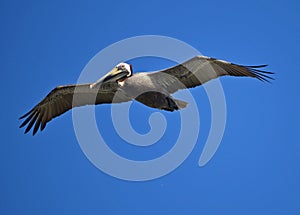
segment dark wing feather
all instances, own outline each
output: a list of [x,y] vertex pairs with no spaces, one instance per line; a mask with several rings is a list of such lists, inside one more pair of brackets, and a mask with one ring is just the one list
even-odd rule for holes
[[221,76],[240,76],[251,77],[259,79],[259,80],[268,82],[273,77],[269,77],[274,73],[260,70],[259,69],[267,66],[268,65],[250,66],[246,66],[235,64],[220,60],[203,56],[197,56],[183,63],[173,67],[160,71],[152,73],[150,77],[158,81],[161,85],[165,87],[169,93],[173,93],[180,89],[187,88],[193,88],[213,79],[217,78]]
[[45,128],[47,123],[56,117],[75,107],[87,105],[99,104],[117,102],[123,102],[131,100],[124,96],[117,99],[114,97],[118,87],[117,83],[108,83],[103,85],[98,89],[91,89],[90,84],[74,85],[59,86],[54,89],[39,103],[32,109],[24,115],[19,118],[21,119],[25,119],[19,128],[26,126],[25,133],[29,132],[33,126],[33,136],[37,132],[40,127],[41,132]]

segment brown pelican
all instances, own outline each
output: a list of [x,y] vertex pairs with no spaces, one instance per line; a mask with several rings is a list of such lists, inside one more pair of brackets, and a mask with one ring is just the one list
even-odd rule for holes
[[235,64],[220,60],[203,56],[197,56],[187,61],[170,68],[154,72],[141,72],[133,75],[131,65],[124,63],[119,64],[104,76],[94,83],[75,85],[69,85],[59,86],[55,88],[41,101],[32,109],[24,115],[19,118],[22,119],[26,118],[20,126],[20,128],[28,124],[25,134],[34,126],[33,131],[34,136],[40,127],[41,132],[45,127],[47,123],[56,117],[75,107],[87,105],[94,105],[108,103],[115,103],[126,102],[132,100],[136,100],[147,106],[168,111],[178,110],[186,107],[187,103],[173,98],[171,94],[181,89],[196,87],[212,79],[222,76],[243,76],[256,78],[260,80],[269,82],[269,79],[274,79],[268,75],[274,73],[259,70],[257,69],[268,65],[250,66],[246,66]]

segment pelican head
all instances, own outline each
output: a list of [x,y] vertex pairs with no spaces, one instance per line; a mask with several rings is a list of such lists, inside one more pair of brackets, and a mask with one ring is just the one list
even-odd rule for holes
[[99,86],[104,83],[111,82],[117,82],[121,80],[123,80],[131,76],[132,76],[132,67],[130,64],[124,63],[120,63],[109,72],[104,76],[94,83],[90,85],[90,88],[94,88]]

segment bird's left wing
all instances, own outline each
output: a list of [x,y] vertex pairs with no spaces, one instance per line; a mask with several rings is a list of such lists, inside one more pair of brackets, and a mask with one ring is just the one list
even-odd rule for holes
[[117,90],[117,84],[113,83],[114,86],[110,86],[109,84],[105,84],[98,89],[96,88],[90,88],[90,84],[73,85],[69,85],[61,86],[55,88],[40,102],[32,109],[24,115],[19,118],[22,119],[26,118],[20,126],[20,128],[26,126],[25,133],[29,132],[34,124],[33,135],[38,131],[39,127],[41,131],[45,128],[46,124],[54,118],[58,116],[75,107],[87,105],[99,104],[108,103],[125,102],[131,99],[127,97],[114,98]]
[[268,65],[250,66],[246,66],[235,64],[221,60],[203,56],[197,56],[183,63],[167,69],[163,70],[157,72],[149,73],[149,77],[154,81],[165,88],[169,93],[173,93],[180,89],[188,88],[192,88],[203,84],[213,79],[217,78],[221,76],[243,76],[256,78],[260,80],[269,82],[269,79],[274,79],[270,75],[274,73],[270,72],[264,71],[258,69]]

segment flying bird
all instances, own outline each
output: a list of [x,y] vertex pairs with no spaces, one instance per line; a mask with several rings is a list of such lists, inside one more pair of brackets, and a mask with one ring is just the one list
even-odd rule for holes
[[33,126],[33,134],[34,136],[40,127],[41,132],[45,128],[47,123],[56,117],[75,107],[87,105],[95,105],[109,103],[120,103],[135,100],[144,104],[150,107],[168,111],[180,110],[187,106],[187,102],[173,98],[171,94],[181,89],[192,88],[203,84],[206,82],[221,76],[239,76],[252,77],[262,81],[269,82],[273,73],[264,71],[258,69],[268,65],[248,66],[240,65],[213,58],[202,56],[197,56],[181,64],[160,71],[150,72],[141,72],[133,74],[132,65],[125,63],[120,63],[104,76],[94,83],[69,85],[59,86],[53,89],[49,94],[27,113],[19,118],[24,120],[20,127],[21,128],[27,125],[24,133],[28,133]]

